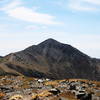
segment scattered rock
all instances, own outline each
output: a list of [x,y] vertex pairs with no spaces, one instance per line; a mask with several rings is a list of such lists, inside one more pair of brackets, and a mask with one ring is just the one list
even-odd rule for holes
[[[85,80],[78,80],[77,78],[77,81],[73,79],[71,80],[67,79],[65,80],[53,80],[30,78],[23,76],[25,77],[19,76],[2,76],[4,77],[0,77],[0,100],[100,100],[100,82]],[[84,87],[86,88],[83,88]]]

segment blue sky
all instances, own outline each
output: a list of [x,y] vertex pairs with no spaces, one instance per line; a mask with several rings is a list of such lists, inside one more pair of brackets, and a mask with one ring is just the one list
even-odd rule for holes
[[85,53],[92,57],[95,57],[100,58],[100,0],[0,0],[0,55],[5,55],[9,53],[19,51],[24,49],[29,46],[40,43],[41,42],[49,38],[53,38],[64,43],[69,44],[70,44]]

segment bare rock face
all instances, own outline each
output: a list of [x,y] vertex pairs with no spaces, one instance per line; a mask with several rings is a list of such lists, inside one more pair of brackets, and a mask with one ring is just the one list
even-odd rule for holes
[[18,75],[22,74],[27,76],[42,77],[46,77],[54,79],[74,78],[78,78],[96,80],[100,80],[100,60],[96,59],[93,59],[85,54],[81,52],[75,48],[67,44],[63,44],[57,41],[52,39],[49,39],[37,45],[34,45],[22,51],[10,54],[4,57],[0,65],[1,66],[2,62],[7,68],[7,71],[4,67],[0,67],[2,70],[8,73],[12,73],[14,74],[16,73]]

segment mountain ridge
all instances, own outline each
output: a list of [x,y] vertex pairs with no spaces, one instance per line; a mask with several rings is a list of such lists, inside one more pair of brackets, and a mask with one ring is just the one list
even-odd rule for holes
[[[100,78],[100,60],[92,58],[87,55],[83,53],[77,49],[68,44],[64,44],[59,42],[55,40],[50,38],[51,39],[46,40],[41,43],[40,44],[31,46],[19,52],[13,53],[8,55],[4,57],[0,65],[0,67],[4,72],[13,74],[18,75],[22,74],[22,75],[34,77],[45,77],[55,79],[73,78],[78,78],[95,80],[99,80]],[[6,66],[6,70],[4,67],[1,66]]]

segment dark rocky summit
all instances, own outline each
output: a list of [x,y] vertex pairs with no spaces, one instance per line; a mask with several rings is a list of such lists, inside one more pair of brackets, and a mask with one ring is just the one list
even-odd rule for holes
[[100,82],[100,60],[92,58],[81,52],[75,48],[67,44],[64,44],[52,39],[49,39],[37,45],[34,45],[22,51],[10,54],[0,59],[0,75],[6,74],[21,75],[37,77],[41,78],[42,77],[46,77],[54,79],[58,79],[73,78],[77,78],[93,80],[99,80]]

